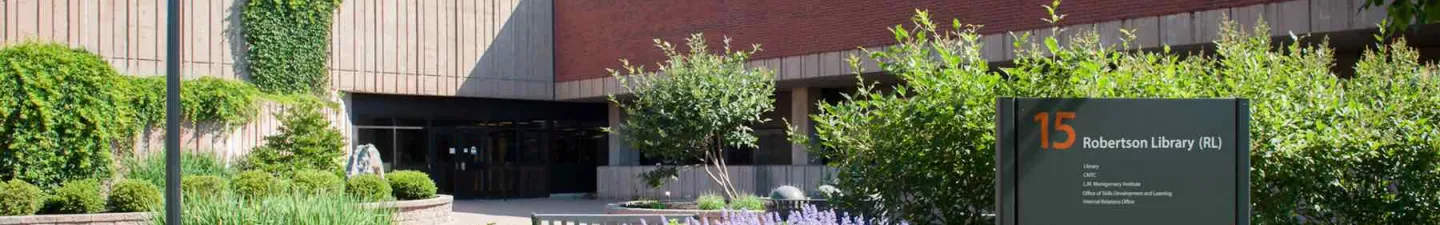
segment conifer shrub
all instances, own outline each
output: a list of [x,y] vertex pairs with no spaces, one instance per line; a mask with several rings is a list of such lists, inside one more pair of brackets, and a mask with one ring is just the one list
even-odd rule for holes
[[184,176],[181,183],[182,195],[187,198],[196,197],[213,197],[230,192],[229,184],[225,179],[218,176],[210,175],[199,175],[197,176]]
[[352,177],[347,181],[345,190],[352,196],[367,201],[379,201],[388,199],[392,197],[393,193],[392,189],[388,181],[378,175],[372,174],[361,174]]
[[72,181],[63,183],[59,188],[55,190],[53,195],[46,199],[45,206],[43,211],[49,214],[78,214],[95,213],[104,212],[106,205],[106,201],[102,196],[100,190],[100,184],[94,180],[87,179],[83,180]]
[[276,189],[272,188],[277,179],[269,173],[263,171],[254,170],[243,172],[237,175],[231,183],[236,194],[242,197],[256,199],[272,194]]
[[406,200],[427,199],[433,197],[436,193],[437,189],[433,180],[425,173],[416,171],[403,170],[386,174],[386,178],[390,183],[393,190],[394,197],[399,200]]
[[0,216],[33,215],[39,211],[46,197],[39,187],[17,179],[4,183],[0,183]]
[[146,181],[133,179],[126,179],[118,182],[112,186],[109,195],[107,204],[111,212],[143,212],[153,210],[160,206],[163,199],[160,188],[151,183]]
[[303,193],[340,193],[344,189],[346,184],[334,173],[327,172],[316,170],[302,170],[295,173],[293,179],[295,191]]

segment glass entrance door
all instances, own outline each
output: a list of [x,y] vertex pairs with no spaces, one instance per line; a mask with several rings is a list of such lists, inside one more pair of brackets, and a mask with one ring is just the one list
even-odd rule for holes
[[538,129],[528,129],[507,123],[501,123],[470,127],[436,128],[431,137],[435,142],[437,159],[435,163],[441,165],[435,166],[437,175],[437,185],[443,185],[440,189],[463,199],[476,198],[511,198],[546,197],[549,193],[547,166],[544,137],[545,133]]

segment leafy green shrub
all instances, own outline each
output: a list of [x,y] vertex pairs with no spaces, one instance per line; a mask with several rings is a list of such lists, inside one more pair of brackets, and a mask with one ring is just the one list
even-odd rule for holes
[[38,212],[44,202],[43,201],[46,197],[42,191],[36,186],[28,183],[22,180],[15,179],[5,183],[0,183],[0,216],[32,215]]
[[295,173],[293,178],[295,190],[301,193],[340,193],[344,188],[346,184],[334,173],[315,170],[302,170]]
[[313,0],[311,1],[248,1],[242,11],[242,21],[248,51],[248,69],[251,73],[251,81],[262,90],[271,93],[319,93],[328,83],[326,65],[328,54],[328,43],[332,20],[333,11],[342,2],[338,0]]
[[707,164],[701,167],[708,173],[713,171],[711,178],[726,197],[736,197],[739,193],[731,182],[723,153],[726,146],[756,147],[758,139],[749,126],[769,121],[763,114],[774,110],[772,95],[776,90],[773,71],[747,67],[747,59],[760,49],[754,45],[750,51],[732,51],[727,38],[724,42],[723,52],[712,53],[702,34],[696,33],[686,40],[688,49],[678,49],[670,43],[656,39],[656,44],[667,58],[657,72],[651,73],[622,59],[624,71],[611,70],[611,76],[620,81],[635,97],[622,99],[612,95],[608,99],[629,116],[618,128],[624,141],[644,154],[661,160],[661,168],[643,173],[639,177],[652,187],[659,187],[679,172],[674,166],[698,160]]
[[122,78],[99,56],[85,50],[52,43],[22,43],[0,49],[0,97],[0,125],[0,179],[21,179],[49,189],[64,181],[108,177],[112,174],[110,144],[127,136],[134,127],[134,114],[126,107]]
[[279,134],[265,137],[266,145],[254,148],[247,158],[248,169],[256,169],[278,174],[292,174],[298,170],[312,169],[326,171],[339,171],[344,145],[344,140],[339,131],[332,127],[329,122],[319,110],[320,105],[312,104],[291,105],[285,111],[275,115],[282,123]]
[[194,197],[214,197],[229,192],[229,185],[225,179],[218,176],[210,175],[187,176],[182,176],[181,188],[183,196],[187,198]]
[[392,188],[386,179],[374,174],[361,174],[352,177],[347,181],[345,190],[352,196],[365,201],[378,201],[388,199],[392,197]]
[[231,183],[232,183],[235,193],[246,198],[257,198],[266,196],[271,194],[275,190],[271,187],[276,181],[275,177],[269,173],[262,171],[253,170],[243,172],[237,175]]
[[[1303,40],[1276,47],[1263,24],[1251,33],[1236,31],[1234,22],[1226,22],[1213,55],[1183,55],[1167,52],[1119,51],[1101,41],[1095,33],[1083,33],[1063,43],[1055,37],[1039,37],[1040,43],[1014,42],[1017,58],[1013,67],[992,69],[980,55],[984,47],[975,26],[956,25],[954,34],[938,32],[924,12],[916,17],[913,31],[900,26],[891,29],[900,45],[866,53],[886,72],[904,80],[892,90],[882,90],[867,82],[840,103],[820,103],[820,114],[812,116],[822,152],[838,170],[837,181],[848,193],[832,200],[841,206],[871,214],[882,213],[918,224],[992,224],[980,214],[993,208],[995,99],[999,97],[1188,98],[1248,98],[1251,103],[1251,196],[1256,224],[1298,224],[1302,218],[1340,224],[1433,224],[1440,220],[1440,211],[1433,210],[1440,193],[1440,132],[1435,123],[1440,119],[1440,81],[1434,78],[1438,68],[1418,62],[1418,53],[1398,42],[1368,50],[1355,66],[1356,76],[1343,80],[1329,70],[1334,63],[1333,51],[1327,45],[1309,46]],[[792,134],[793,140],[804,144],[804,134]]]
[[162,195],[160,189],[153,184],[146,181],[133,179],[125,179],[113,185],[110,192],[108,203],[109,209],[114,212],[136,212],[149,211],[158,208],[162,201]]
[[292,179],[282,178],[277,178],[271,186],[271,191],[275,193],[293,193],[298,192],[298,188],[296,188],[296,184]]
[[[121,162],[125,178],[142,180],[150,182],[155,185],[161,187],[165,186],[165,156],[163,152],[162,152],[123,158]],[[231,168],[226,166],[216,155],[206,153],[190,152],[181,152],[181,171],[185,178],[192,176],[215,176],[223,178],[229,178],[233,172]]]
[[697,197],[695,201],[699,209],[704,210],[719,210],[725,208],[726,204],[724,198],[718,195],[712,194],[705,194]]
[[[182,113],[185,120],[197,122],[215,122],[226,126],[241,125],[253,119],[258,111],[258,101],[259,91],[254,86],[242,81],[208,77],[202,77],[197,79],[181,81],[184,86],[181,90]],[[165,99],[166,89],[164,76],[150,76],[146,77],[128,77],[130,99],[129,103],[135,111],[140,124],[155,126],[163,125],[165,114]]]
[[100,185],[97,181],[88,179],[86,180],[70,181],[62,184],[60,188],[56,189],[54,195],[47,198],[43,211],[50,214],[74,214],[97,213],[105,210],[106,203],[105,199],[101,196]]
[[740,197],[736,198],[730,200],[729,207],[730,209],[743,210],[765,210],[765,200],[758,196],[751,194],[747,194]]
[[392,172],[386,175],[386,179],[390,182],[395,197],[400,200],[406,200],[427,199],[433,197],[437,190],[434,181],[426,174],[422,172],[406,170]]
[[[362,201],[349,197],[342,193],[331,193],[318,195],[298,194],[278,194],[257,199],[244,198],[233,195],[222,195],[216,198],[189,199],[182,205],[184,213],[181,219],[183,224],[244,224],[267,225],[310,224],[335,224],[378,225],[393,224],[394,210],[388,209],[365,207],[361,205]],[[156,224],[165,224],[164,217],[158,215],[154,217]]]

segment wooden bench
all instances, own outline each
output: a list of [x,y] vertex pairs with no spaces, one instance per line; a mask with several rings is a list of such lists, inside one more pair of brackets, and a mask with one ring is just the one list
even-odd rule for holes
[[689,218],[693,218],[697,215],[691,214],[532,214],[532,225],[620,225],[625,224],[636,225],[641,224],[642,220],[651,225],[666,225],[666,222],[660,218],[671,220],[678,220],[683,221]]

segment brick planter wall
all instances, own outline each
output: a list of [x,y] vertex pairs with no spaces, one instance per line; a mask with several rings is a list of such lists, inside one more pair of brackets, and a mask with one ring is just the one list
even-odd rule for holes
[[395,224],[400,225],[428,225],[445,224],[450,222],[453,202],[453,196],[447,195],[437,195],[437,197],[429,199],[368,203],[364,204],[365,207],[384,208],[395,209],[396,213],[394,217]]
[[114,213],[80,214],[44,215],[18,216],[6,216],[0,217],[0,225],[106,225],[142,225],[151,224],[150,219],[153,215],[148,212],[133,212],[129,213]]

